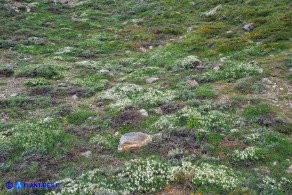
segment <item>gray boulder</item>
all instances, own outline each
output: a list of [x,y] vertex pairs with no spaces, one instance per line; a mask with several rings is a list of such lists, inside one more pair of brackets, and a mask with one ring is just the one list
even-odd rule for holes
[[118,148],[119,151],[127,151],[131,150],[140,149],[141,147],[146,145],[152,141],[152,137],[154,136],[140,132],[131,132],[123,135],[122,136],[120,139],[119,145]]

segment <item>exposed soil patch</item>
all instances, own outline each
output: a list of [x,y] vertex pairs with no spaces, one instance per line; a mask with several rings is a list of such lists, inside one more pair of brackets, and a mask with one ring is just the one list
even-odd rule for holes
[[182,104],[174,104],[174,105],[172,104],[166,103],[160,106],[160,107],[164,114],[169,114],[174,113],[178,110],[183,108],[185,106]]
[[116,127],[123,125],[130,124],[137,124],[140,120],[142,117],[140,113],[135,109],[133,108],[129,108],[124,111],[117,117],[115,117],[112,121],[113,126]]
[[[195,142],[195,134],[194,132],[190,132],[178,130],[174,130],[170,132],[166,135],[162,135],[162,139],[152,141],[148,146],[152,150],[159,151],[160,155],[166,158],[169,151],[177,148],[181,148],[182,149],[186,152],[191,153],[202,154],[206,153],[206,150],[202,148],[199,144]],[[181,158],[183,156],[178,155],[177,158]]]

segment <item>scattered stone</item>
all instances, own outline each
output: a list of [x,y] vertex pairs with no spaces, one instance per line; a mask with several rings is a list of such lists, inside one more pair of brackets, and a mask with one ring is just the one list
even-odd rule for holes
[[87,151],[82,153],[81,154],[81,155],[86,157],[87,158],[91,158],[92,154],[92,152],[91,151]]
[[152,137],[154,136],[140,132],[130,132],[132,133],[127,133],[121,136],[118,148],[119,151],[126,151],[133,150],[141,148],[141,147],[146,145],[152,141]]
[[239,130],[237,129],[231,129],[230,132],[233,133],[239,132]]
[[146,117],[150,116],[149,115],[148,112],[144,109],[142,109],[138,111],[141,115],[141,116]]
[[14,97],[18,95],[17,93],[14,93],[10,95],[10,97]]
[[220,68],[220,64],[216,64],[213,69],[213,70],[218,71]]
[[221,62],[223,62],[227,60],[227,57],[223,57],[218,60]]
[[253,23],[248,23],[244,25],[243,28],[245,30],[249,32],[253,31],[254,29],[255,28]]
[[139,50],[144,53],[148,52],[147,51],[144,47],[140,47]]
[[209,11],[204,13],[202,16],[204,16],[208,17],[216,14],[218,10],[222,8],[222,5],[221,4],[217,6]]
[[76,94],[72,96],[73,101],[74,100],[77,100],[78,98],[78,96]]
[[146,83],[150,84],[160,79],[156,77],[151,77],[147,79],[146,78]]
[[163,110],[159,107],[154,110],[156,114],[162,115],[163,114]]
[[191,87],[195,87],[199,85],[199,83],[195,80],[188,80],[187,82]]
[[110,73],[110,71],[106,69],[102,69],[98,71],[100,72],[98,73],[106,74]]
[[58,83],[58,87],[66,87],[67,86],[66,83]]
[[204,68],[203,64],[201,64],[197,66],[196,69],[197,70],[203,70]]
[[262,78],[262,82],[266,83],[267,84],[272,85],[274,83],[272,81],[267,78]]
[[152,48],[153,50],[153,46],[149,46],[150,51]]
[[114,136],[119,137],[120,135],[120,131],[119,133],[118,131],[114,133]]
[[292,173],[292,165],[290,165],[288,169],[285,171],[288,173]]
[[26,7],[26,11],[29,12],[34,12],[39,4],[38,2],[31,2],[33,3],[29,3]]

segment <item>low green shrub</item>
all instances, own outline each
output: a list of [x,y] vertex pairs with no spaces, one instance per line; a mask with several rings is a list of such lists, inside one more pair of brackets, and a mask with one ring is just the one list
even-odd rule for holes
[[1,65],[0,66],[0,77],[4,76],[7,77],[12,76],[14,73],[14,69],[13,71],[12,67]]
[[54,79],[62,77],[62,71],[66,70],[62,67],[59,67],[54,65],[44,64],[41,65],[33,65],[22,67],[16,71],[15,75],[18,77],[43,77],[47,79]]
[[252,93],[252,92],[256,93],[260,93],[264,91],[265,89],[265,88],[262,82],[256,78],[254,77],[246,77],[244,78],[238,79],[235,84],[235,89],[243,93]]
[[71,113],[66,117],[68,122],[72,124],[79,125],[80,125],[85,122],[85,120],[89,118],[89,117],[94,115],[96,113],[93,111],[76,111],[78,112],[73,112]]
[[268,104],[264,102],[261,102],[255,105],[250,105],[245,108],[241,114],[243,116],[249,119],[255,119],[262,115],[269,114],[269,113],[273,113],[272,109],[271,108]]
[[207,85],[202,85],[198,87],[194,90],[195,94],[196,97],[200,99],[211,99],[215,97],[216,97],[216,93],[213,90],[213,86],[209,84],[205,84]]
[[24,82],[25,85],[28,86],[32,87],[36,86],[47,85],[51,85],[51,82],[44,78],[32,78],[30,79],[26,79]]

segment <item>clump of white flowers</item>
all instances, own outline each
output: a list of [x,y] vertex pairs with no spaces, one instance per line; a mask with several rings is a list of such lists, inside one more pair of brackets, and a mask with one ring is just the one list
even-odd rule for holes
[[52,119],[48,118],[46,118],[42,120],[32,121],[28,121],[18,124],[11,129],[11,140],[12,144],[16,147],[21,147],[27,149],[33,149],[31,148],[38,149],[47,149],[54,146],[55,143],[61,140],[64,133],[61,128],[60,124]]
[[177,155],[183,155],[184,154],[184,150],[180,148],[177,148],[173,149],[169,151],[168,152],[167,156],[169,157],[173,157]]
[[259,187],[264,189],[269,188],[273,190],[280,190],[288,186],[291,186],[292,181],[288,179],[285,177],[280,177],[282,178],[278,181],[276,181],[276,179],[270,177],[266,175],[266,176],[263,177],[262,182],[263,183],[258,184]]
[[153,127],[159,129],[168,128],[170,129],[178,127],[181,120],[183,120],[187,121],[187,128],[191,129],[194,128],[200,128],[209,129],[212,127],[217,127],[226,129],[241,125],[242,123],[242,119],[238,116],[228,113],[224,113],[220,111],[216,110],[212,110],[208,112],[201,112],[197,109],[192,107],[187,106],[185,107],[175,114],[165,115],[161,116],[159,120],[155,123],[154,122]]
[[187,180],[191,180],[193,184],[198,186],[203,185],[210,185],[210,186],[214,185],[221,188],[225,190],[230,190],[235,188],[240,184],[240,180],[233,170],[225,166],[221,165],[214,165],[206,163],[198,164],[200,165],[195,165],[190,162],[184,162],[183,161],[182,166],[177,166],[172,168],[171,172],[171,176],[172,180],[175,180],[183,178]]
[[61,187],[58,192],[58,190],[47,193],[47,195],[57,195],[78,194],[95,194],[100,195],[109,194],[111,195],[126,194],[126,193],[115,191],[117,190],[112,190],[113,186],[111,183],[106,180],[107,179],[102,176],[102,171],[98,169],[94,169],[85,173],[78,177],[74,180],[70,178],[66,178],[57,182],[61,183]]
[[175,129],[173,128],[177,127],[177,123],[176,125],[178,119],[177,118],[175,114],[170,114],[172,115],[164,115],[159,118],[158,121],[157,121],[151,126],[155,129],[159,129],[160,130],[166,128],[171,129]]
[[146,79],[147,78],[156,74],[161,73],[163,72],[161,68],[160,67],[156,67],[152,66],[154,67],[148,67],[142,68],[130,73],[131,74],[129,74],[124,78],[122,80],[126,79],[135,80],[141,81]]
[[258,140],[260,138],[261,134],[259,133],[254,133],[244,136],[244,140],[247,142],[254,142]]
[[142,93],[138,95],[137,99],[134,100],[138,103],[136,104],[141,104],[146,103],[150,105],[156,105],[161,103],[168,102],[176,98],[175,92],[171,90],[168,90],[162,91],[158,89],[152,88],[146,88]]
[[202,80],[211,80],[230,79],[238,79],[244,77],[261,74],[262,72],[262,68],[261,70],[256,62],[243,62],[229,61],[224,64],[225,65],[220,66],[220,69],[216,71],[217,70],[211,70],[207,72],[202,75]]
[[264,158],[264,150],[261,148],[256,147],[252,146],[241,151],[237,150],[236,149],[232,155],[233,160],[237,161],[254,160],[258,160]]
[[25,85],[30,86],[36,86],[47,85],[51,85],[51,82],[48,80],[44,78],[32,78],[30,79],[26,79],[24,82]]
[[88,87],[94,87],[98,89],[102,89],[106,87],[109,83],[110,82],[106,79],[103,78],[105,77],[101,74],[92,74],[94,75],[89,75],[82,78],[76,78],[71,81],[71,83],[79,86]]
[[90,139],[89,143],[93,145],[98,144],[101,148],[106,149],[110,149],[112,145],[112,138],[108,136],[96,135],[94,136]]
[[170,171],[169,173],[170,168],[168,165],[159,161],[152,159],[143,160],[139,159],[135,159],[128,163],[126,165],[125,169],[120,173],[119,173],[117,177],[123,180],[123,184],[125,188],[126,189],[132,192],[152,192],[160,190],[166,185],[168,184],[170,180],[169,175],[170,177]]
[[189,56],[188,56],[181,60],[176,61],[172,67],[175,70],[179,70],[192,69],[197,67],[201,65],[202,63],[198,58],[197,56],[191,55]]
[[55,144],[62,141],[64,135],[65,135],[59,123],[50,118],[45,118],[45,119],[30,121],[25,121],[17,124],[11,128],[7,130],[0,132],[0,148],[9,147],[20,148],[26,150],[36,149],[37,150],[49,150],[54,147]]
[[67,46],[69,47],[65,47],[58,50],[55,54],[64,54],[72,52],[76,49],[72,47]]
[[71,83],[79,86],[90,87],[95,87],[99,89],[101,89],[105,88],[108,83],[109,83],[107,79],[102,79],[98,81],[94,81],[94,79],[88,78],[80,79],[82,78],[76,78],[78,79],[74,79]]
[[111,100],[115,102],[110,104],[110,108],[116,109],[120,110],[128,106],[144,104],[153,105],[159,104],[164,102],[168,102],[172,100],[176,97],[175,93],[171,90],[167,90],[163,91],[155,88],[143,88],[139,85],[126,83],[127,84],[118,84],[110,89],[101,93],[99,96],[99,99],[107,100]]

